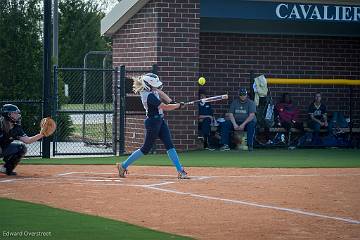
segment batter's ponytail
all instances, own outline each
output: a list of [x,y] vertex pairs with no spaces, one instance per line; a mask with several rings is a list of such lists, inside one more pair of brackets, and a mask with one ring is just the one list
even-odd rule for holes
[[139,77],[134,77],[133,80],[133,91],[134,93],[138,93],[144,90],[145,86],[144,87],[144,83],[141,77],[141,76]]

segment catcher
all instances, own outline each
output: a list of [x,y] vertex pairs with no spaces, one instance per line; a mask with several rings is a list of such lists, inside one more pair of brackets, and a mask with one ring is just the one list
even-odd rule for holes
[[[25,134],[22,128],[20,123],[21,117],[20,111],[18,107],[12,104],[4,104],[1,110],[0,123],[0,156],[5,163],[0,167],[0,173],[3,173],[9,176],[13,176],[17,173],[13,171],[20,161],[22,157],[26,154],[27,149],[25,144],[30,144],[43,138],[51,135],[56,129],[56,125],[54,121],[50,118],[44,118],[41,122],[41,129],[40,133],[34,136],[30,137]],[[17,140],[23,142],[21,143],[12,141]]]

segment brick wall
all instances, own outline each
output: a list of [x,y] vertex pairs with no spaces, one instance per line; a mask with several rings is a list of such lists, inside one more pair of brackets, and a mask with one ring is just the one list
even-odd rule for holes
[[[250,89],[250,72],[253,71],[255,76],[263,74],[267,77],[282,78],[311,78],[334,79],[360,79],[360,38],[332,37],[293,36],[269,35],[258,35],[215,33],[200,33],[200,73],[207,78],[206,88],[211,96],[229,92],[231,99],[235,97],[239,86],[244,86]],[[328,107],[329,111],[340,111],[349,117],[349,86],[321,85],[268,85],[272,95],[277,102],[283,92],[290,92],[294,102],[300,109],[305,120],[307,108],[313,98],[314,93],[319,92],[323,93],[323,100]],[[354,105],[353,116],[356,126],[360,126],[360,86],[353,88]],[[215,105],[217,115],[223,114],[226,110],[230,102]]]
[[[114,66],[124,65],[128,68],[134,69],[145,68],[151,69],[152,64],[158,64],[158,73],[164,84],[164,89],[170,97],[177,101],[186,101],[195,98],[196,94],[196,80],[198,76],[199,66],[199,19],[200,15],[199,4],[200,0],[176,0],[171,2],[164,0],[155,0],[150,2],[142,9],[113,36],[113,60]],[[167,113],[166,115],[175,145],[178,151],[193,149],[197,148],[196,138],[197,132],[196,111],[191,110],[179,110]],[[144,128],[143,124],[144,116],[128,116],[126,119],[126,151],[129,152],[140,147],[144,139]],[[162,145],[158,143],[158,150],[163,150]]]
[[[159,52],[158,59],[159,72],[164,82],[165,90],[177,101],[190,101],[196,97],[197,86],[196,82],[199,72],[199,43],[200,21],[200,0],[176,0],[174,1],[161,1],[157,8],[159,19],[158,30],[159,34],[158,43]],[[179,150],[197,149],[196,139],[197,133],[197,113],[193,107],[184,110],[176,111],[167,114],[167,116],[175,144]]]
[[[360,79],[360,38],[268,35],[216,33],[200,33],[200,0],[176,0],[171,2],[163,0],[155,0],[150,2],[140,11],[113,36],[113,58],[114,66],[124,65],[128,68],[151,68],[152,64],[158,64],[158,73],[165,86],[164,90],[177,101],[186,101],[197,98],[197,91],[196,80],[201,75],[205,76],[207,80],[206,88],[210,95],[229,93],[230,97],[229,101],[214,103],[216,115],[219,116],[226,112],[228,105],[235,96],[240,86],[251,87],[250,72],[255,76],[263,74],[267,77],[290,78],[356,79]],[[315,92],[323,92],[323,100],[328,107],[329,111],[340,111],[349,116],[349,87],[345,86],[321,85],[269,85],[271,94],[277,102],[283,92],[290,92],[294,102],[301,110],[303,119],[306,119],[306,110]],[[197,108],[189,108],[184,110],[170,112],[166,114],[175,145],[179,151],[197,148],[196,138],[197,132]],[[129,152],[141,146],[144,138],[143,115],[139,116],[128,116],[126,120],[126,151]],[[353,87],[353,94],[354,102],[353,117],[356,126],[360,126],[360,87]]]
[[[154,9],[156,4],[151,2],[150,2],[142,9],[120,29],[112,36],[113,62],[114,67],[125,65],[127,69],[141,69],[145,68],[150,69],[152,65],[156,63],[157,55],[156,43],[157,39],[157,25],[156,27],[157,17]],[[142,143],[145,136],[143,122],[144,116],[126,116],[125,141],[125,151],[130,152],[139,147]],[[118,82],[113,84],[117,86]]]

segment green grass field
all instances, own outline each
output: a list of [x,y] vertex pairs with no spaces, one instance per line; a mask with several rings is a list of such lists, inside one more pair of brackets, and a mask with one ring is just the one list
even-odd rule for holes
[[[225,167],[258,168],[355,168],[360,167],[360,151],[355,149],[298,149],[294,150],[278,149],[257,149],[253,152],[241,151],[231,151],[227,152],[213,151],[191,151],[179,154],[182,164],[186,167]],[[32,158],[22,161],[22,164],[114,164],[117,162],[125,160],[127,156],[119,157],[94,157],[64,158],[38,159]],[[165,154],[146,155],[134,163],[135,165],[152,166],[172,166],[171,162]]]
[[0,239],[38,239],[67,240],[74,239],[81,240],[120,239],[130,239],[137,240],[152,239],[156,240],[161,239],[191,239],[185,237],[164,233],[140,227],[122,222],[104,218],[77,213],[31,203],[0,198],[0,207],[1,211],[0,224]]

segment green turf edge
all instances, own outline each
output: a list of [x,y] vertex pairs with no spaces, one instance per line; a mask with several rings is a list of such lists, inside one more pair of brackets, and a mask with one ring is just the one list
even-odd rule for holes
[[[46,239],[57,240],[64,239],[68,240],[75,239],[79,240],[102,239],[102,240],[123,239],[141,240],[148,239],[192,239],[190,238],[161,232],[137,226],[122,222],[101,217],[88,215],[37,204],[16,200],[0,198],[0,207],[1,211],[0,224],[0,239]],[[29,232],[35,235],[29,237]]]
[[[276,149],[262,149],[251,152],[243,151],[234,151],[224,152],[216,151],[212,152],[208,151],[192,151],[180,153],[179,156],[182,164],[186,167],[215,167],[254,168],[360,168],[360,150],[354,149],[298,149],[294,150]],[[64,158],[36,159],[32,158],[23,160],[21,164],[52,164],[57,165],[70,164],[79,165],[86,164],[97,165],[95,164],[103,165],[114,164],[125,160],[127,156],[114,157],[97,157],[75,158]],[[172,166],[171,162],[168,158],[166,154],[156,154],[154,155],[147,155],[136,161],[134,165],[145,166]]]

